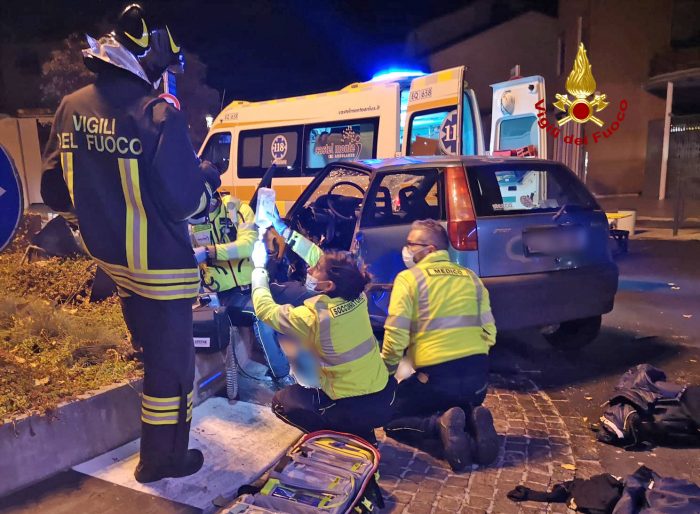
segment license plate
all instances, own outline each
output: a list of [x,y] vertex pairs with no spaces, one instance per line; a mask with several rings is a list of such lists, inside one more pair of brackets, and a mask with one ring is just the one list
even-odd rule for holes
[[586,246],[586,233],[583,227],[579,225],[573,225],[569,226],[545,227],[533,227],[523,231],[523,244],[527,255],[553,255],[558,256],[575,254],[583,251]]

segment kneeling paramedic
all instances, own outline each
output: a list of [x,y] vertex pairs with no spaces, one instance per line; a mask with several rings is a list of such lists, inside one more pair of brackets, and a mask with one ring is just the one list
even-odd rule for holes
[[416,373],[398,385],[394,419],[384,427],[388,436],[405,440],[440,437],[446,458],[455,471],[461,470],[472,463],[472,457],[479,464],[490,464],[497,457],[498,441],[490,412],[481,405],[486,395],[488,376],[488,351],[495,342],[496,328],[490,307],[488,291],[474,272],[450,261],[448,252],[449,242],[445,229],[435,220],[414,221],[401,255],[408,269],[398,274],[394,283],[385,328],[382,356],[390,372],[395,372],[405,352]]
[[372,331],[364,289],[369,280],[368,274],[359,267],[354,257],[347,252],[333,251],[324,252],[303,236],[285,227],[280,227],[283,236],[292,249],[310,265],[305,286],[316,294],[297,307],[276,304],[271,296],[265,267],[267,254],[261,242],[257,242],[252,258],[255,266],[252,282],[254,307],[258,317],[278,331],[295,338],[317,358],[320,388],[306,388],[296,384],[277,392],[272,399],[273,412],[284,421],[306,432],[327,429],[352,433],[376,444],[374,429],[389,421],[396,385],[395,379],[389,376],[381,358],[377,341]]
[[194,361],[192,304],[200,289],[200,279],[188,234],[187,219],[206,208],[221,179],[211,163],[199,162],[189,139],[186,117],[152,92],[167,67],[182,66],[182,54],[166,26],[157,27],[144,17],[143,8],[133,3],[123,11],[114,31],[96,41],[88,36],[89,49],[82,50],[87,67],[98,74],[95,82],[65,97],[58,108],[46,152],[41,188],[45,203],[57,212],[74,211],[85,246],[97,263],[117,284],[125,320],[135,345],[143,350],[144,371],[140,460],[134,475],[139,482],[150,482],[167,477],[181,477],[197,472],[204,462],[200,450],[187,450],[193,402]]
[[254,317],[250,295],[251,274],[253,269],[250,258],[258,234],[254,221],[254,213],[249,205],[229,195],[222,195],[217,191],[212,197],[208,215],[198,217],[190,220],[195,257],[201,269],[204,289],[217,294],[220,304],[226,308],[231,324],[248,326],[253,324],[256,338],[261,344],[273,379],[280,381],[289,375],[289,362],[280,347],[272,329]]

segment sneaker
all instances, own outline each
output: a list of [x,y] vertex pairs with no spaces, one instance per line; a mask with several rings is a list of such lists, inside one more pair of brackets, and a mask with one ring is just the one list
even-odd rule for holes
[[181,466],[169,465],[164,465],[153,467],[149,467],[143,466],[142,462],[139,462],[134,474],[136,480],[140,483],[148,483],[157,481],[166,478],[179,478],[191,475],[197,472],[202,468],[204,460],[202,452],[196,449],[189,449]]
[[279,378],[273,378],[274,386],[276,390],[280,390],[293,385],[297,383],[291,375],[287,375],[287,376]]
[[480,465],[488,465],[494,462],[498,456],[499,446],[498,436],[494,427],[492,415],[488,409],[482,406],[479,406],[472,409],[467,421],[467,428],[474,438],[475,442],[475,452],[476,462]]
[[438,418],[437,423],[438,433],[443,445],[445,457],[453,471],[461,471],[471,464],[471,447],[469,434],[465,432],[466,422],[466,417],[464,412],[460,407],[455,407],[448,410]]

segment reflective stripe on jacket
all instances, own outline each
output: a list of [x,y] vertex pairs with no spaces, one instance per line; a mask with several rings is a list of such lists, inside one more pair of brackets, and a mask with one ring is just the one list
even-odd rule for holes
[[193,242],[194,246],[214,246],[216,251],[216,259],[212,264],[208,264],[202,271],[202,279],[204,287],[211,291],[227,291],[235,287],[250,285],[253,266],[250,260],[253,247],[258,235],[254,222],[254,213],[248,204],[239,202],[229,195],[224,195],[219,208],[211,214],[209,223],[191,226]]
[[[377,340],[374,336],[369,318],[367,298],[364,293],[356,300],[348,301],[342,298],[331,298],[322,294],[306,300],[302,306],[280,305],[275,303],[267,286],[254,283],[252,296],[257,318],[270,325],[277,331],[298,339],[318,357],[321,388],[332,400],[375,393],[387,386],[388,374],[382,361]],[[315,265],[322,254],[322,250],[295,231],[288,240],[296,242],[292,247],[297,251],[301,249],[304,253],[299,255],[311,265]]]
[[394,282],[385,329],[382,356],[389,370],[394,371],[406,351],[415,368],[434,365],[477,354],[486,354],[495,342],[496,328],[491,310],[488,291],[474,272],[450,261],[448,252],[443,250],[431,253],[413,267],[398,274]]

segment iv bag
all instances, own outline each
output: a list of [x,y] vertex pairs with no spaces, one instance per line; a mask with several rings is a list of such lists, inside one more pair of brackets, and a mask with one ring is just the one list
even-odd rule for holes
[[272,219],[274,218],[275,206],[275,201],[276,197],[274,189],[266,188],[259,188],[258,191],[256,212],[255,215],[255,222],[259,229],[268,229],[272,224]]

